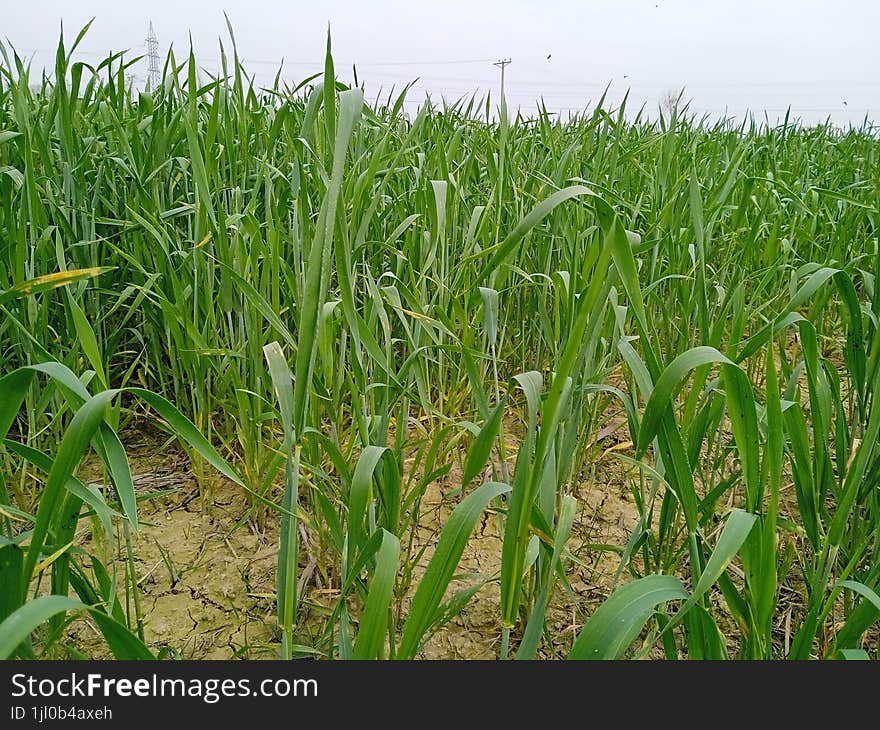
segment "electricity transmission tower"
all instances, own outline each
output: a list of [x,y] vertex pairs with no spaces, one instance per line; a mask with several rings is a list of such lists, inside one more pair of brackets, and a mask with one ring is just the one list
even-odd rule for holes
[[150,22],[148,34],[146,38],[147,53],[148,59],[148,83],[150,89],[155,89],[160,84],[160,71],[159,48],[158,40],[152,22]]

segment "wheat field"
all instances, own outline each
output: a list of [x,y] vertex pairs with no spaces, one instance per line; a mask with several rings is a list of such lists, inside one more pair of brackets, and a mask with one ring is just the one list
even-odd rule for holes
[[[0,658],[162,657],[148,610],[139,537],[176,489],[137,488],[129,447],[148,429],[185,461],[204,514],[231,490],[238,501],[224,536],[256,530],[272,537],[266,604],[271,629],[257,641],[267,656],[372,659],[425,658],[425,644],[483,601],[479,632],[494,658],[877,659],[880,610],[880,405],[879,292],[880,143],[875,129],[694,118],[683,109],[652,116],[598,103],[577,116],[513,113],[495,99],[470,98],[404,113],[405,90],[373,104],[336,78],[329,36],[323,73],[295,85],[256,86],[239,60],[230,28],[219,78],[206,75],[195,56],[167,56],[160,86],[142,91],[127,82],[128,56],[85,65],[60,43],[54,72],[38,78],[10,45],[0,46],[0,644]],[[609,492],[612,472],[633,516],[612,544],[590,538],[595,496]],[[599,556],[605,569],[589,601],[573,587]],[[478,566],[463,559],[487,529],[494,536]]]

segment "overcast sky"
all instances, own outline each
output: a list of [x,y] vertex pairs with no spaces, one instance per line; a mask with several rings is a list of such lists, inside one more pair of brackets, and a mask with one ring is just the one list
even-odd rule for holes
[[271,78],[284,58],[283,76],[293,81],[321,68],[327,22],[331,24],[338,76],[351,82],[354,62],[369,97],[419,77],[411,97],[414,102],[428,93],[453,99],[477,90],[498,92],[499,72],[492,61],[509,56],[506,81],[508,104],[530,110],[539,96],[555,111],[579,110],[596,100],[607,83],[616,102],[629,87],[631,107],[645,104],[653,112],[667,91],[684,89],[693,111],[739,115],[749,109],[776,117],[790,105],[794,113],[809,123],[831,116],[838,124],[858,123],[867,115],[876,121],[880,107],[880,0],[503,0],[448,0],[430,3],[413,0],[290,1],[248,0],[151,0],[137,3],[119,0],[5,0],[0,32],[22,53],[33,57],[34,68],[50,65],[62,18],[69,39],[94,15],[96,20],[81,47],[80,60],[95,61],[109,49],[144,54],[148,22],[154,22],[162,57],[171,43],[179,54],[187,51],[190,32],[200,61],[207,70],[216,70],[219,38],[227,38],[223,10],[230,16],[245,65],[264,84]]

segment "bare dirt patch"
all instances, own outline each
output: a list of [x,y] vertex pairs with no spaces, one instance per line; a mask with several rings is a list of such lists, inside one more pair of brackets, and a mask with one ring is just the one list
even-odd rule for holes
[[[153,434],[125,440],[139,499],[140,530],[131,536],[145,642],[156,652],[182,659],[275,658],[274,593],[277,529],[273,524],[260,534],[249,521],[240,521],[248,506],[241,492],[232,484],[219,478],[211,487],[211,504],[204,503],[186,457],[175,448],[167,446]],[[117,547],[116,568],[122,576],[127,552],[123,544]],[[94,656],[101,653],[99,632],[92,628]],[[77,628],[81,639],[88,629]]]
[[[146,644],[161,655],[185,659],[276,658],[279,640],[275,620],[275,574],[278,539],[277,520],[269,519],[263,532],[246,519],[247,501],[239,488],[223,479],[212,481],[204,499],[185,455],[150,432],[126,436],[125,441],[139,498],[140,529],[131,539]],[[608,595],[619,564],[619,553],[594,547],[599,544],[623,547],[639,517],[628,488],[627,469],[609,455],[593,465],[591,475],[581,483],[577,495],[580,508],[568,549],[578,562],[567,565],[571,594],[558,585],[546,617],[559,644],[541,649],[544,657],[562,656],[587,615]],[[497,515],[487,511],[466,547],[452,591],[479,580],[486,583],[459,615],[427,641],[420,656],[430,659],[490,659],[498,657],[500,634],[500,572],[501,540]],[[431,485],[424,497],[415,543],[428,546],[415,570],[416,584],[433,552],[442,525],[459,500],[449,495],[459,483],[451,473],[445,480]],[[328,588],[315,580],[307,581],[303,600],[304,632],[318,617],[313,613],[328,605]],[[71,629],[76,643],[92,656],[107,656],[98,630],[83,619]],[[126,549],[123,543],[115,547],[115,565],[121,576],[125,568]],[[100,483],[100,473],[87,464],[80,476]],[[80,541],[92,549],[91,534],[85,522]],[[309,550],[303,550],[303,561],[309,561]]]

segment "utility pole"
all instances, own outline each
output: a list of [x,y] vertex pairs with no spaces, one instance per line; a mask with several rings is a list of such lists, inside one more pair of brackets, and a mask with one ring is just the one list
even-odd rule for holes
[[148,34],[146,38],[147,53],[148,59],[148,82],[150,90],[158,87],[160,82],[160,73],[159,46],[157,37],[152,22],[150,22]]
[[500,90],[502,102],[503,104],[504,97],[504,93],[505,71],[506,66],[512,63],[512,58],[502,58],[495,62],[493,65],[500,67]]

